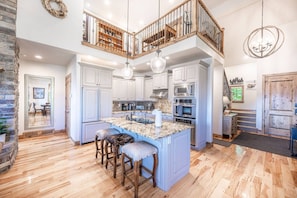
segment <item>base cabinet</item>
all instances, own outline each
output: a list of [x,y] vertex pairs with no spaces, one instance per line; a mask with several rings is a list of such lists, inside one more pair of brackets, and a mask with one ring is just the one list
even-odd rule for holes
[[[116,128],[123,133],[126,133],[134,137],[135,141],[145,141],[157,147],[158,151],[158,165],[156,173],[156,182],[158,187],[164,191],[168,191],[175,184],[181,179],[189,173],[190,165],[190,151],[191,153],[190,144],[190,129],[185,130],[181,132],[155,140],[145,137],[133,132],[125,130],[119,127],[113,125],[111,126]],[[143,159],[143,165],[152,170],[153,164],[153,159],[151,156]],[[146,171],[143,171],[143,176],[147,177]]]
[[237,114],[235,114],[231,113],[231,114],[224,115],[223,122],[223,135],[228,135],[229,137],[230,138],[237,133]]
[[105,129],[110,127],[110,124],[102,121],[98,122],[96,122],[84,123],[82,125],[82,133],[81,142],[82,144],[94,141],[96,133],[98,130]]

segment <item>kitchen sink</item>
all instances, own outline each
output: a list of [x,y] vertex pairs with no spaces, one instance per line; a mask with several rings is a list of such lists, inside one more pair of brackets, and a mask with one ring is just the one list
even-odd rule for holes
[[146,124],[150,124],[154,123],[154,121],[149,119],[139,118],[133,118],[132,120],[138,123]]

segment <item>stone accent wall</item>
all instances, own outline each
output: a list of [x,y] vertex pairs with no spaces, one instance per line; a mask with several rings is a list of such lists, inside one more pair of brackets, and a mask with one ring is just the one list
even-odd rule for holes
[[13,164],[17,155],[18,147],[18,106],[19,108],[18,99],[19,94],[18,89],[18,73],[19,69],[18,58],[18,50],[16,44],[16,22],[17,4],[17,0],[0,0],[0,68],[4,69],[4,71],[0,72],[0,118],[6,118],[10,126],[10,133],[5,135],[8,135],[8,139],[5,143],[2,150],[0,152],[0,172],[3,172],[9,169]]

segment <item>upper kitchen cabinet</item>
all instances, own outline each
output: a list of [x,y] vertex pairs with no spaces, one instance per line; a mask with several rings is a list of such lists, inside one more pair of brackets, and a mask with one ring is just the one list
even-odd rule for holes
[[145,88],[144,87],[145,93],[145,97],[144,95],[145,100],[153,100],[149,97],[152,95],[153,91],[153,79],[151,78],[149,79],[145,79],[145,84],[144,82]]
[[104,88],[111,88],[112,86],[112,71],[110,70],[105,69],[101,68],[87,66],[83,66],[85,67],[82,67],[82,85],[85,86],[98,86]]
[[113,100],[119,101],[135,100],[135,94],[136,96],[135,89],[136,84],[134,80],[127,80],[119,78],[113,77],[112,82],[113,80],[112,91],[112,96]]
[[181,67],[173,69],[173,84],[185,83],[194,82],[197,80],[197,75],[196,77],[197,70],[197,66],[183,66],[185,67]]
[[153,77],[153,89],[168,89],[168,73],[166,72],[159,74],[154,74]]
[[135,100],[136,98],[136,84],[135,80],[126,80],[128,81],[127,84],[127,99],[130,100]]
[[144,77],[135,77],[135,81],[136,95],[136,100],[144,100],[145,96],[144,87],[145,89],[144,84]]
[[168,101],[173,102],[174,90],[173,84],[172,81],[172,75],[169,75],[168,78]]

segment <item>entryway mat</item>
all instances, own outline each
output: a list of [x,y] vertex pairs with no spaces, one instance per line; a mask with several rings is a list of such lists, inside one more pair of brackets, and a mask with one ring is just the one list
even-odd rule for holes
[[291,151],[289,148],[289,140],[267,136],[260,135],[248,133],[247,132],[243,132],[235,138],[231,143],[255,149],[272,153],[282,155],[288,157],[292,157],[291,155]]

